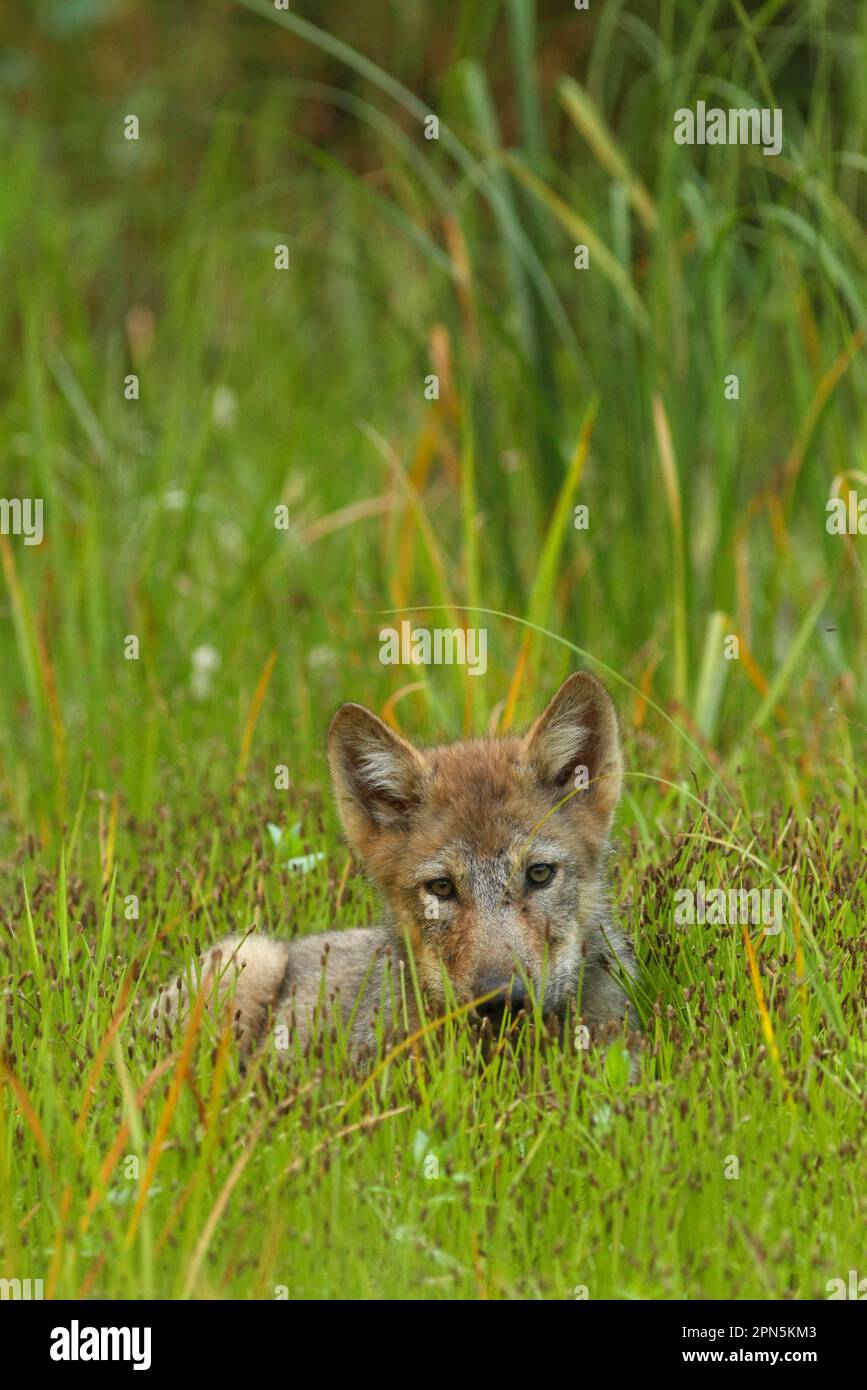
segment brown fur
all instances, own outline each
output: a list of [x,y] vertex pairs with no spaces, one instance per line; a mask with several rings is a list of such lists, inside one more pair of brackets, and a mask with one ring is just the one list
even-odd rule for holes
[[[419,751],[362,706],[347,703],[336,714],[329,733],[329,758],[337,803],[350,845],[383,894],[389,911],[384,927],[329,932],[288,941],[230,938],[206,956],[213,964],[214,998],[222,1001],[230,991],[244,1050],[253,1049],[273,1023],[286,1023],[306,1043],[318,1025],[320,1002],[336,996],[358,1057],[374,1047],[376,1016],[385,997],[386,1026],[395,1030],[417,1028],[419,1020],[407,967],[411,957],[431,1017],[444,1009],[446,975],[456,1001],[486,1010],[541,996],[543,1013],[562,1017],[568,1008],[597,1030],[635,1021],[617,974],[631,975],[635,964],[629,943],[611,923],[604,878],[609,829],[623,779],[616,715],[609,697],[597,679],[582,671],[570,677],[526,735],[473,740]],[[184,1010],[188,989],[164,992],[156,1010],[165,1022]],[[555,866],[551,882],[537,887],[526,875],[531,866]],[[454,891],[446,898],[435,895],[430,886],[448,880]],[[586,768],[585,789],[575,791],[575,773]]]

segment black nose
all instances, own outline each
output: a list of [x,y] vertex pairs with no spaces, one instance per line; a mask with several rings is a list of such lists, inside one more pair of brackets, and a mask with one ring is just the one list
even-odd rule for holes
[[491,996],[476,1005],[476,1011],[481,1017],[490,1019],[492,1023],[499,1023],[507,1010],[517,1012],[529,1003],[526,990],[522,982],[517,979],[504,983],[500,977],[487,977],[477,981],[474,990],[475,996],[489,995]]

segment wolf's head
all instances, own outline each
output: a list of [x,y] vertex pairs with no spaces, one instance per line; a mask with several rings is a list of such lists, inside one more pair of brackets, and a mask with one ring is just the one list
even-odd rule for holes
[[424,750],[413,747],[362,705],[344,704],[335,716],[329,734],[329,758],[337,801],[349,842],[386,896],[395,930],[409,939],[421,983],[431,1002],[442,1002],[444,970],[460,1002],[494,993],[478,1011],[495,1015],[525,1003],[528,985],[538,997],[544,981],[544,1011],[557,1011],[575,991],[582,964],[582,945],[588,926],[605,918],[603,867],[610,823],[621,790],[622,768],[616,713],[603,685],[585,671],[570,676],[525,735],[473,740]]

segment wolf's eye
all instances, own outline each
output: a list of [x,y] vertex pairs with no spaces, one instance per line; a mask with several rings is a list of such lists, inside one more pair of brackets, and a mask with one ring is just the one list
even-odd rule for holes
[[528,867],[526,874],[528,882],[536,886],[542,886],[548,884],[554,876],[555,870],[555,866],[548,864],[534,864]]
[[453,883],[446,877],[440,877],[430,881],[425,885],[428,892],[440,899],[447,899],[453,897],[455,892]]

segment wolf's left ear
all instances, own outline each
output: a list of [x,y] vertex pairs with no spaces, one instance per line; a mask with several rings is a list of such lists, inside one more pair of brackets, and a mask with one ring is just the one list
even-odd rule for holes
[[329,729],[328,752],[333,784],[344,827],[351,842],[359,845],[372,830],[405,825],[409,816],[418,803],[425,769],[421,756],[407,741],[395,733],[373,713],[361,705],[348,702],[337,711]]
[[569,804],[578,807],[586,806],[607,823],[613,814],[622,787],[623,769],[617,718],[613,703],[602,684],[588,672],[578,672],[568,678],[526,735],[527,754],[540,779],[561,800],[577,787],[577,794]]

